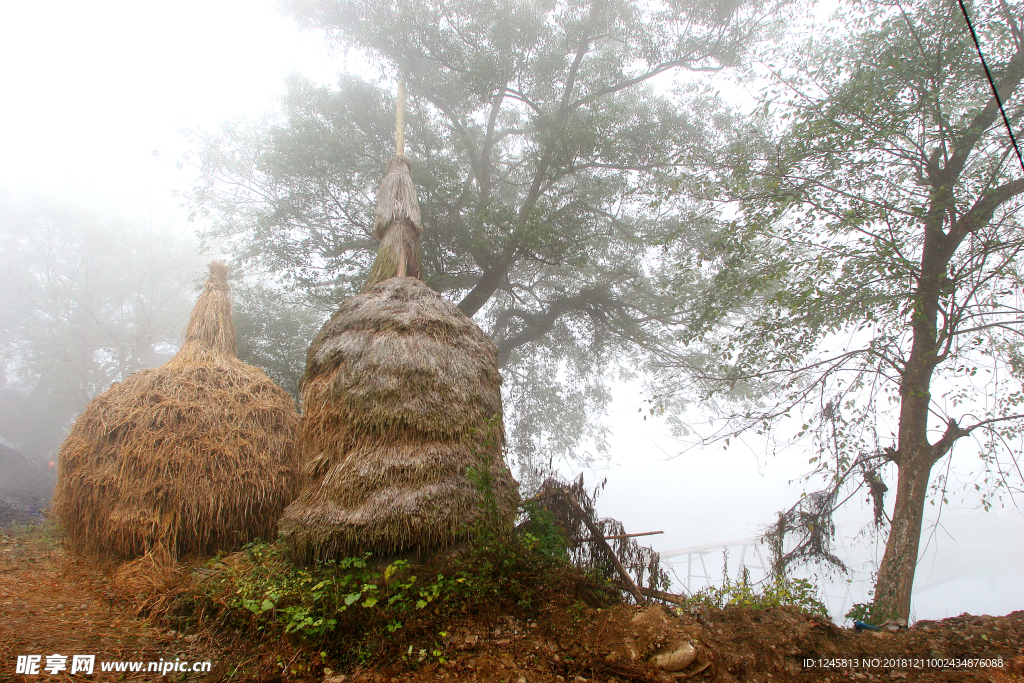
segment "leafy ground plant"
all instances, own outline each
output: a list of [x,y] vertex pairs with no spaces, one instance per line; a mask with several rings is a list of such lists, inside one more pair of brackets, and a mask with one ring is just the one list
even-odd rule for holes
[[438,555],[416,566],[403,559],[387,561],[368,556],[344,558],[305,566],[293,563],[285,546],[258,541],[250,544],[241,552],[211,561],[200,573],[204,577],[179,604],[177,619],[189,627],[199,621],[218,628],[263,632],[300,640],[316,663],[338,666],[402,660],[414,665],[425,660],[445,662],[449,620],[469,615],[513,614],[531,620],[554,601],[577,600],[594,607],[618,602],[618,591],[573,568],[565,559],[566,553],[551,522],[538,513],[512,531],[479,534],[462,549]]
[[730,606],[748,607],[759,609],[781,606],[795,606],[805,611],[829,618],[827,608],[818,597],[819,592],[816,586],[806,579],[777,577],[768,582],[753,584],[749,583],[746,576],[742,576],[735,584],[727,576],[721,586],[710,586],[694,594],[687,602],[696,606],[723,608]]
[[[304,566],[294,564],[282,546],[259,541],[247,545],[241,553],[212,561],[207,569],[214,575],[198,585],[193,600],[196,606],[218,614],[226,622],[248,622],[258,630],[277,629],[309,639],[316,639],[343,627],[360,631],[380,625],[392,632],[401,628],[401,620],[394,618],[406,612],[424,609],[459,583],[457,579],[447,579],[440,573],[435,579],[425,580],[410,571],[407,561],[397,560],[381,567],[368,556],[360,558],[351,557]],[[198,617],[201,609],[191,612]]]

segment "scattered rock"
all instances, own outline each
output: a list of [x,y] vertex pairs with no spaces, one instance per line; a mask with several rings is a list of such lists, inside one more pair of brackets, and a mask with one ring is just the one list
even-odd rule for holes
[[882,624],[879,628],[885,631],[894,632],[907,629],[907,622],[902,619],[890,619]]
[[648,660],[651,664],[667,672],[674,672],[683,670],[693,662],[696,658],[697,652],[691,643],[685,641],[674,646],[667,648],[661,652],[653,656]]
[[[700,623],[706,627],[711,627],[710,617],[708,609],[702,605],[693,605],[685,608],[685,612],[696,618]],[[682,611],[684,608],[677,608],[677,611]]]

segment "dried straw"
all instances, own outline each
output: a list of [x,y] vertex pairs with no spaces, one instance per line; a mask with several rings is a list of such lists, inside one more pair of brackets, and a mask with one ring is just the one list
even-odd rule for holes
[[503,460],[500,384],[494,344],[468,317],[418,279],[391,278],[348,300],[314,338],[307,356],[307,372],[302,385],[303,420],[299,439],[305,461],[303,493],[288,507],[279,525],[300,561],[368,551],[386,554],[409,548],[424,549],[448,545],[468,535],[469,527],[485,513],[480,490],[467,475],[468,467],[490,475],[495,514],[509,520],[515,505],[516,486]]
[[108,594],[110,598],[125,602],[137,615],[163,617],[176,598],[189,583],[189,574],[183,567],[177,564],[166,549],[158,545],[141,557],[118,566],[111,574]]
[[244,364],[233,355],[236,346],[225,266],[211,263],[211,274],[194,309],[181,351],[161,368],[138,371],[94,399],[77,419],[60,450],[58,478],[53,505],[70,544],[77,549],[126,558],[138,557],[160,546],[179,556],[234,548],[256,537],[273,538],[276,518],[298,491],[298,452],[295,441],[298,419],[293,400],[258,368]]
[[[196,353],[203,355],[215,354],[221,356],[234,357],[237,353],[237,340],[231,310],[230,290],[226,279],[228,271],[226,263],[214,262],[208,265],[211,274],[204,286],[204,290],[194,308],[184,337],[182,351],[186,351],[185,357]],[[175,359],[180,361],[184,360],[180,352]]]
[[422,234],[421,216],[408,162],[404,156],[396,156],[389,160],[378,196],[374,225],[374,234],[380,241],[376,259],[364,292],[377,283],[395,277],[423,277],[419,256],[419,240]]
[[412,230],[418,239],[422,234],[422,225],[419,207],[408,161],[404,156],[394,156],[388,162],[385,169],[385,175],[379,191],[374,223],[374,236],[382,240],[386,231],[393,226],[406,225]]

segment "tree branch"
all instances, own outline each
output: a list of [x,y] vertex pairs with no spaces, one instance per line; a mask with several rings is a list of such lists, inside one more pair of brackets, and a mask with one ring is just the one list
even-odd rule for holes
[[988,224],[997,208],[1014,197],[1024,193],[1024,178],[1010,181],[989,191],[976,201],[973,206],[954,223],[949,232],[949,245],[947,249],[954,251],[961,241],[969,234],[976,232]]
[[[996,120],[999,115],[999,105],[993,96],[986,105],[972,120],[959,140],[953,141],[953,152],[944,168],[936,168],[934,177],[929,174],[933,187],[950,186],[957,181],[965,166],[969,157],[983,134]],[[1024,77],[1024,52],[1018,50],[1007,64],[996,87],[1007,102]]]

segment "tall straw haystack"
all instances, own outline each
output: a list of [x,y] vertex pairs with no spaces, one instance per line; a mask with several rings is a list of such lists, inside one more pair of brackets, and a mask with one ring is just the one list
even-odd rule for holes
[[94,399],[76,421],[60,450],[58,477],[53,506],[70,544],[78,549],[130,559],[160,547],[179,556],[233,548],[257,537],[274,538],[277,517],[298,492],[299,457],[296,441],[298,418],[292,398],[261,370],[236,359],[237,345],[224,263],[212,263],[206,285],[194,309],[180,351],[162,367],[137,372]]
[[302,389],[303,416],[299,439],[305,461],[303,493],[286,510],[279,526],[300,561],[367,552],[385,555],[406,550],[422,551],[447,546],[467,536],[474,523],[489,515],[491,524],[510,521],[518,492],[503,458],[504,433],[496,348],[484,332],[455,306],[419,280],[418,240],[422,229],[407,161],[400,155],[390,161],[378,200],[375,233],[382,241],[367,289],[345,302],[311,342]]

